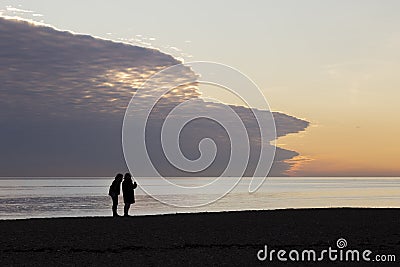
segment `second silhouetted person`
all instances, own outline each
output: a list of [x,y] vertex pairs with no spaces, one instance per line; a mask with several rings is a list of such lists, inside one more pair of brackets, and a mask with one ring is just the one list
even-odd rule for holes
[[131,204],[135,203],[135,196],[134,191],[137,187],[137,183],[135,181],[133,184],[132,180],[131,175],[130,173],[126,173],[124,177],[124,181],[122,183],[122,187],[124,203],[125,203],[124,208],[124,216],[129,216],[128,212],[131,205]]

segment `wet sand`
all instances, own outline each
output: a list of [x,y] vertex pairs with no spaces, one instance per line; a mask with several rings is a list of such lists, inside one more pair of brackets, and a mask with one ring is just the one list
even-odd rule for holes
[[[185,214],[123,217],[119,218],[105,217],[36,219],[0,221],[0,266],[111,266],[171,266],[190,265],[203,266],[207,265],[248,266],[256,265],[265,266],[307,266],[311,265],[360,266],[400,266],[400,209],[378,209],[332,208],[330,209],[306,209]],[[268,250],[298,250],[313,249],[319,252],[330,247],[336,249],[339,237],[347,240],[347,249],[372,250],[371,259],[376,255],[395,255],[397,263],[359,262],[332,262],[326,257],[318,264],[306,261],[294,262],[281,262],[275,257],[271,263],[268,259],[260,262],[257,258],[257,252],[268,245]]]

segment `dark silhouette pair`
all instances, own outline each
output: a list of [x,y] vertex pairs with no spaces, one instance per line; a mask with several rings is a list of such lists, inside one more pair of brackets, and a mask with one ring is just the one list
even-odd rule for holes
[[113,217],[119,217],[117,210],[118,204],[118,196],[120,195],[120,191],[121,183],[122,181],[122,187],[124,203],[124,216],[129,216],[129,214],[128,214],[131,204],[135,203],[135,196],[134,191],[137,187],[137,183],[132,181],[132,177],[130,173],[126,173],[124,177],[122,174],[118,173],[115,178],[110,187],[109,191],[109,195],[111,196],[113,204],[112,207]]

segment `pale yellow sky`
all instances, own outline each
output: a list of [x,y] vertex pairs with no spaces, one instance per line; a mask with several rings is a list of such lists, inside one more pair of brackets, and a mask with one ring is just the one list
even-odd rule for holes
[[[291,174],[305,176],[317,176],[322,174],[335,176],[344,175],[398,176],[400,172],[398,161],[400,157],[400,121],[398,116],[400,109],[398,104],[400,83],[399,68],[399,51],[393,49],[390,59],[388,49],[380,48],[382,61],[363,61],[340,65],[328,69],[327,73],[317,76],[319,81],[293,84],[288,86],[288,91],[306,87],[316,93],[308,95],[299,95],[289,101],[285,99],[281,99],[281,105],[286,107],[281,109],[286,111],[291,110],[291,105],[296,111],[288,111],[311,121],[311,126],[305,133],[285,137],[278,140],[278,144],[286,148],[300,152],[301,156],[311,159]],[[271,96],[274,108],[274,101],[280,98]]]

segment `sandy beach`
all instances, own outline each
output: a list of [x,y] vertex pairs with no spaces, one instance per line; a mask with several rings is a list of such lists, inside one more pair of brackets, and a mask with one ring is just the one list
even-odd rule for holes
[[[311,262],[281,262],[275,257],[272,262],[258,260],[257,253],[267,245],[269,249],[299,250],[312,249],[320,251],[329,247],[336,248],[338,238],[344,238],[347,242],[347,249],[371,250],[374,254],[394,254],[400,261],[400,209],[359,209],[347,208],[333,209],[319,209],[256,211],[144,216],[135,216],[127,218],[117,218],[107,217],[35,219],[0,221],[0,257],[2,266],[19,266],[23,265],[38,266],[107,266],[111,265],[136,266],[216,265],[267,265],[271,266],[282,265],[303,266],[317,263]],[[363,266],[367,264],[377,266],[377,262],[334,262],[325,259],[318,264],[328,265]],[[379,264],[386,266],[397,265],[387,262]]]

